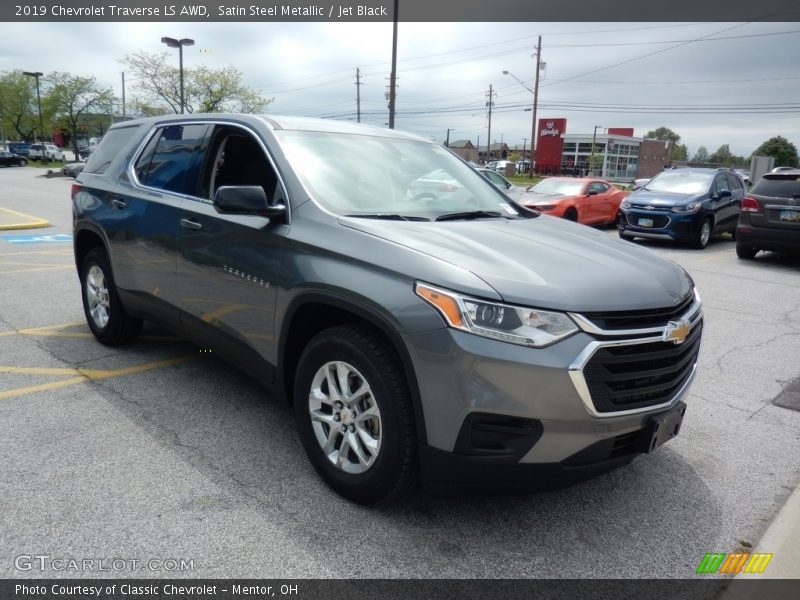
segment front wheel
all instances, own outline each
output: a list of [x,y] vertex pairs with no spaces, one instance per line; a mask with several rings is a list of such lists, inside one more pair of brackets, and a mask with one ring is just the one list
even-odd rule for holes
[[712,223],[710,218],[706,218],[698,229],[692,242],[693,247],[697,249],[705,249],[711,237],[712,227]]
[[578,215],[577,210],[573,209],[575,208],[571,208],[566,210],[563,216],[566,220],[577,222],[578,220]]
[[83,305],[87,322],[96,339],[102,343],[110,346],[122,344],[135,338],[141,329],[142,321],[127,315],[121,302],[115,285],[111,268],[106,251],[101,248],[94,248],[84,258],[81,269],[81,281]]
[[359,325],[342,325],[325,330],[312,339],[301,354],[296,373],[293,399],[295,415],[302,442],[312,464],[324,481],[341,495],[355,502],[369,504],[402,494],[411,488],[416,478],[416,443],[410,394],[397,357],[387,343],[370,329]]
[[19,162],[19,166],[23,167],[27,165],[27,161],[23,159]]

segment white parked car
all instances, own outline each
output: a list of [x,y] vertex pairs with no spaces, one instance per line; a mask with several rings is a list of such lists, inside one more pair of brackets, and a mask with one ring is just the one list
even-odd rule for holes
[[65,154],[56,145],[49,143],[35,143],[30,146],[29,153],[29,159],[33,161],[42,159],[48,161],[65,161]]

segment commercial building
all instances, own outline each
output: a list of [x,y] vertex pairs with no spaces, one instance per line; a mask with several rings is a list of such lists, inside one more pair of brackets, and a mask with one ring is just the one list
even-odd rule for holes
[[628,181],[638,178],[650,177],[661,171],[671,161],[672,143],[634,136],[634,128],[599,128],[588,134],[566,134],[567,120],[563,118],[543,118],[539,120],[536,151],[536,172],[543,175],[570,175],[581,176],[590,175],[618,181]]

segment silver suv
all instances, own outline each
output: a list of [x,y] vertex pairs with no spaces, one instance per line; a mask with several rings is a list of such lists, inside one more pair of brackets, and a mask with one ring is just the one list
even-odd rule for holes
[[[99,342],[112,345],[133,340],[145,318],[162,323],[227,359],[293,405],[298,431],[312,464],[328,485],[352,500],[367,503],[402,494],[416,485],[532,489],[559,487],[622,465],[677,435],[686,407],[682,401],[696,371],[702,327],[701,305],[690,276],[677,265],[606,233],[525,210],[443,146],[410,134],[354,124],[276,116],[194,115],[125,122],[110,129],[73,186],[74,248],[87,322]],[[446,172],[448,184],[434,194],[414,192],[414,184],[433,169]]]

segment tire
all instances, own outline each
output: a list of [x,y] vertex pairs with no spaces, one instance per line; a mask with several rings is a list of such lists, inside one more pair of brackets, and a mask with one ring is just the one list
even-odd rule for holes
[[137,336],[142,326],[142,320],[128,316],[119,298],[113,278],[112,270],[105,250],[101,248],[94,248],[84,258],[81,268],[81,288],[85,317],[92,332],[98,341],[105,345],[112,346],[123,344],[132,340]]
[[711,219],[707,217],[698,229],[692,241],[692,246],[696,249],[705,249],[711,239],[712,229],[712,223]]
[[758,251],[757,249],[751,246],[746,245],[737,243],[736,246],[736,253],[738,258],[746,260],[750,260],[754,259]]
[[[397,357],[387,343],[366,326],[353,324],[337,326],[323,331],[312,338],[301,354],[295,376],[294,393],[294,410],[300,436],[311,463],[324,481],[341,495],[357,503],[369,504],[399,496],[411,489],[415,483],[417,470],[416,439],[410,393]],[[354,397],[357,390],[363,390],[367,392]]]
[[563,218],[570,221],[577,222],[578,222],[578,215],[577,211],[573,208],[570,208],[565,211]]
[[27,161],[23,159],[19,162],[19,166],[22,167],[26,166],[27,165]]

